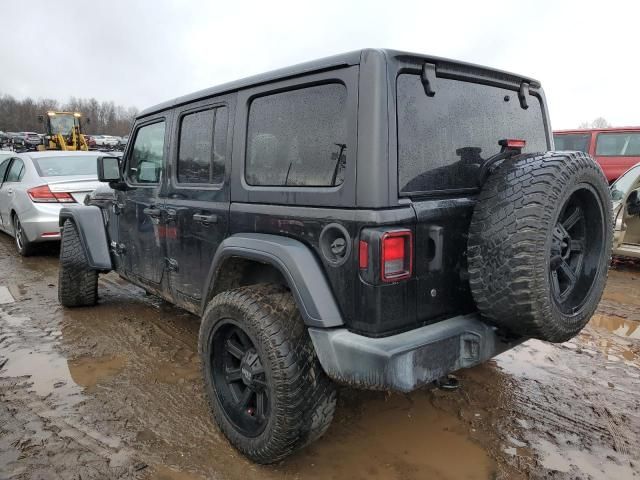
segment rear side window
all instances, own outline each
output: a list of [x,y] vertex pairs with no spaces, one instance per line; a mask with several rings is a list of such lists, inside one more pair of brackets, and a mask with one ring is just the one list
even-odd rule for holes
[[596,142],[596,155],[605,156],[640,156],[640,132],[631,132],[627,133],[602,133],[598,134]]
[[547,150],[546,130],[541,104],[535,96],[528,97],[529,109],[521,109],[516,91],[485,85],[436,77],[434,97],[427,96],[419,76],[414,74],[400,74],[397,80],[398,160],[399,189],[401,193],[457,190],[477,187],[479,165],[500,151],[498,143],[500,139],[524,139],[527,143],[524,152],[542,152]]
[[5,175],[11,159],[9,158],[4,159],[6,160],[0,160],[0,183],[2,183],[4,179]]
[[132,183],[151,184],[158,183],[163,169],[165,129],[165,122],[161,121],[156,123],[144,126],[138,129],[128,163],[127,172],[127,177]]
[[294,186],[317,187],[336,186],[343,183],[348,150],[347,137],[346,105],[347,93],[345,85],[332,83],[258,97],[252,101],[249,109],[245,177],[248,184],[259,186]]
[[228,116],[226,106],[188,114],[182,117],[180,129],[180,138],[177,171],[177,179],[179,183],[194,184],[221,184],[224,178],[226,150],[227,120]]
[[16,158],[12,164],[9,170],[7,175],[6,182],[17,182],[21,181],[24,174],[24,164],[22,160]]
[[587,133],[588,134],[560,134],[554,135],[554,139],[555,149],[559,151],[580,151],[588,153],[591,134]]

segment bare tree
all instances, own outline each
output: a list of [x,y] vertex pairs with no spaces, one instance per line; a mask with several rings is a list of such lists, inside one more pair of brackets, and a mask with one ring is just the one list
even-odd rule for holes
[[597,128],[608,128],[612,126],[604,117],[598,117],[593,120],[594,121],[588,122],[590,121],[583,122],[580,124],[578,128],[582,129]]
[[84,132],[92,134],[125,135],[129,133],[132,124],[138,112],[137,108],[118,106],[112,101],[100,102],[94,98],[87,99],[71,97],[65,104],[53,99],[38,99],[26,98],[22,100],[17,100],[13,97],[8,95],[0,95],[0,131],[29,131],[42,132],[44,127],[38,120],[38,116],[52,110],[61,110],[82,112],[83,118],[91,120],[84,123]]

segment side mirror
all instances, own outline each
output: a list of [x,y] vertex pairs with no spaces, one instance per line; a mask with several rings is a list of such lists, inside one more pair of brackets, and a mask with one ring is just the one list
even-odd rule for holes
[[97,169],[98,177],[99,181],[104,182],[120,182],[121,180],[120,167],[119,162],[119,158],[115,157],[106,156],[102,156],[97,158]]

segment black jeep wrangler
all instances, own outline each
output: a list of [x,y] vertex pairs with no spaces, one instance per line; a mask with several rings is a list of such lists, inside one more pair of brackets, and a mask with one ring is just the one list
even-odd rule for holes
[[59,300],[67,308],[96,304],[98,274],[111,271],[202,318],[199,341],[204,380],[214,418],[233,445],[255,462],[275,462],[322,435],[331,422],[336,404],[336,383],[371,389],[410,391],[458,369],[474,366],[531,337],[559,343],[577,335],[593,314],[605,285],[612,240],[611,200],[606,178],[591,157],[579,152],[554,152],[548,114],[540,83],[530,78],[446,59],[388,50],[361,50],[284,69],[176,98],[139,114],[122,160],[103,156],[98,163],[98,176],[114,190],[113,198],[101,196],[98,204],[62,209]]

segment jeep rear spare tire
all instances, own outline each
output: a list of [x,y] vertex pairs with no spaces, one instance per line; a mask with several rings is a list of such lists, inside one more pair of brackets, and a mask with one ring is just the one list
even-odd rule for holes
[[505,161],[495,169],[483,186],[471,220],[468,244],[468,259],[471,291],[479,312],[491,323],[517,335],[555,342],[563,342],[575,336],[587,323],[598,305],[605,285],[612,246],[612,206],[607,181],[600,168],[589,155],[579,152],[550,152],[543,154],[519,155]]

